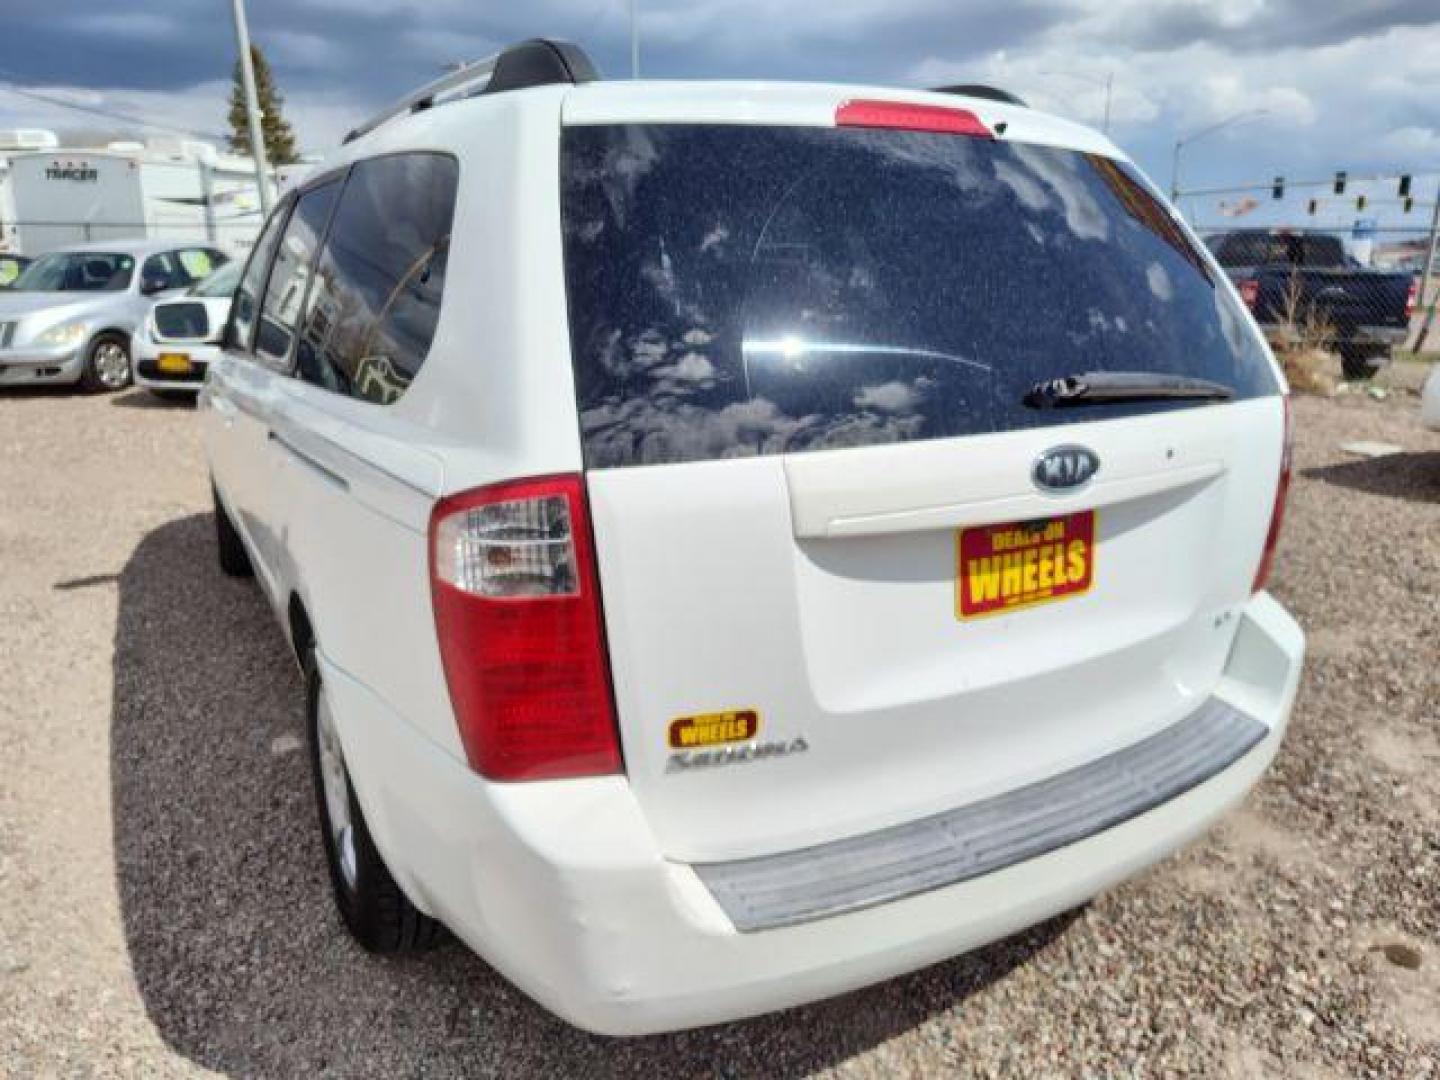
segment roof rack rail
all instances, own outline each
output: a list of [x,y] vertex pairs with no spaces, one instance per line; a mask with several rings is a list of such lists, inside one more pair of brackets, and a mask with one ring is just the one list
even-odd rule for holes
[[1018,96],[1008,91],[995,87],[983,84],[959,84],[932,88],[932,92],[951,94],[974,97],[992,100],[1024,107],[1028,107],[1025,101]]
[[492,56],[464,64],[448,74],[421,87],[349,132],[343,142],[348,143],[369,133],[394,119],[452,101],[480,94],[495,93],[538,86],[566,83],[576,84],[598,80],[600,75],[584,51],[571,42],[535,38],[513,45]]

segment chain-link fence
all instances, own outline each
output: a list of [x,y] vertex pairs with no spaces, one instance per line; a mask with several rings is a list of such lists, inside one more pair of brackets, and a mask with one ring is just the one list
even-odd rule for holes
[[1230,222],[1201,222],[1196,225],[1276,347],[1337,353],[1348,377],[1365,378],[1393,355],[1440,351],[1440,326],[1425,330],[1430,308],[1440,296],[1440,257],[1428,276],[1424,269],[1432,254],[1429,230],[1395,227],[1343,231],[1290,225],[1245,226]]
[[1349,376],[1362,377],[1388,356],[1440,352],[1440,325],[1434,325],[1433,307],[1440,298],[1440,259],[1434,239],[1440,218],[1440,175],[1397,172],[1352,177],[1342,170],[1322,180],[1297,180],[1279,176],[1265,182],[1176,192],[1176,201],[1198,232],[1206,239],[1275,345],[1284,349],[1338,354]]

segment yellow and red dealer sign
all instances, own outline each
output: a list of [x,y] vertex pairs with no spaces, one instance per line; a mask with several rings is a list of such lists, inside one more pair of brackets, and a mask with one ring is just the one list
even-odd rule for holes
[[984,526],[960,530],[957,541],[957,616],[962,619],[1016,610],[1087,592],[1093,580],[1095,545],[1095,512],[1091,510],[1039,521]]

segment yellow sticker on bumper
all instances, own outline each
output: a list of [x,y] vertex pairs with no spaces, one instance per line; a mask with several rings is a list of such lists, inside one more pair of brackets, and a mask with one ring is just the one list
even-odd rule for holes
[[755,737],[759,729],[759,719],[757,710],[746,709],[696,715],[678,718],[671,722],[668,729],[668,745],[675,749],[690,749],[727,743],[747,741]]

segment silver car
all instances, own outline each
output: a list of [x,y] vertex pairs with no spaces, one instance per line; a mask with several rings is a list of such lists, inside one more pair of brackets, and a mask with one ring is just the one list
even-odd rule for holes
[[229,259],[224,253],[204,244],[123,240],[75,246],[43,254],[23,270],[10,290],[0,293],[0,387],[46,384],[75,384],[89,391],[112,391],[128,386],[132,379],[131,340],[156,298],[183,293]]

